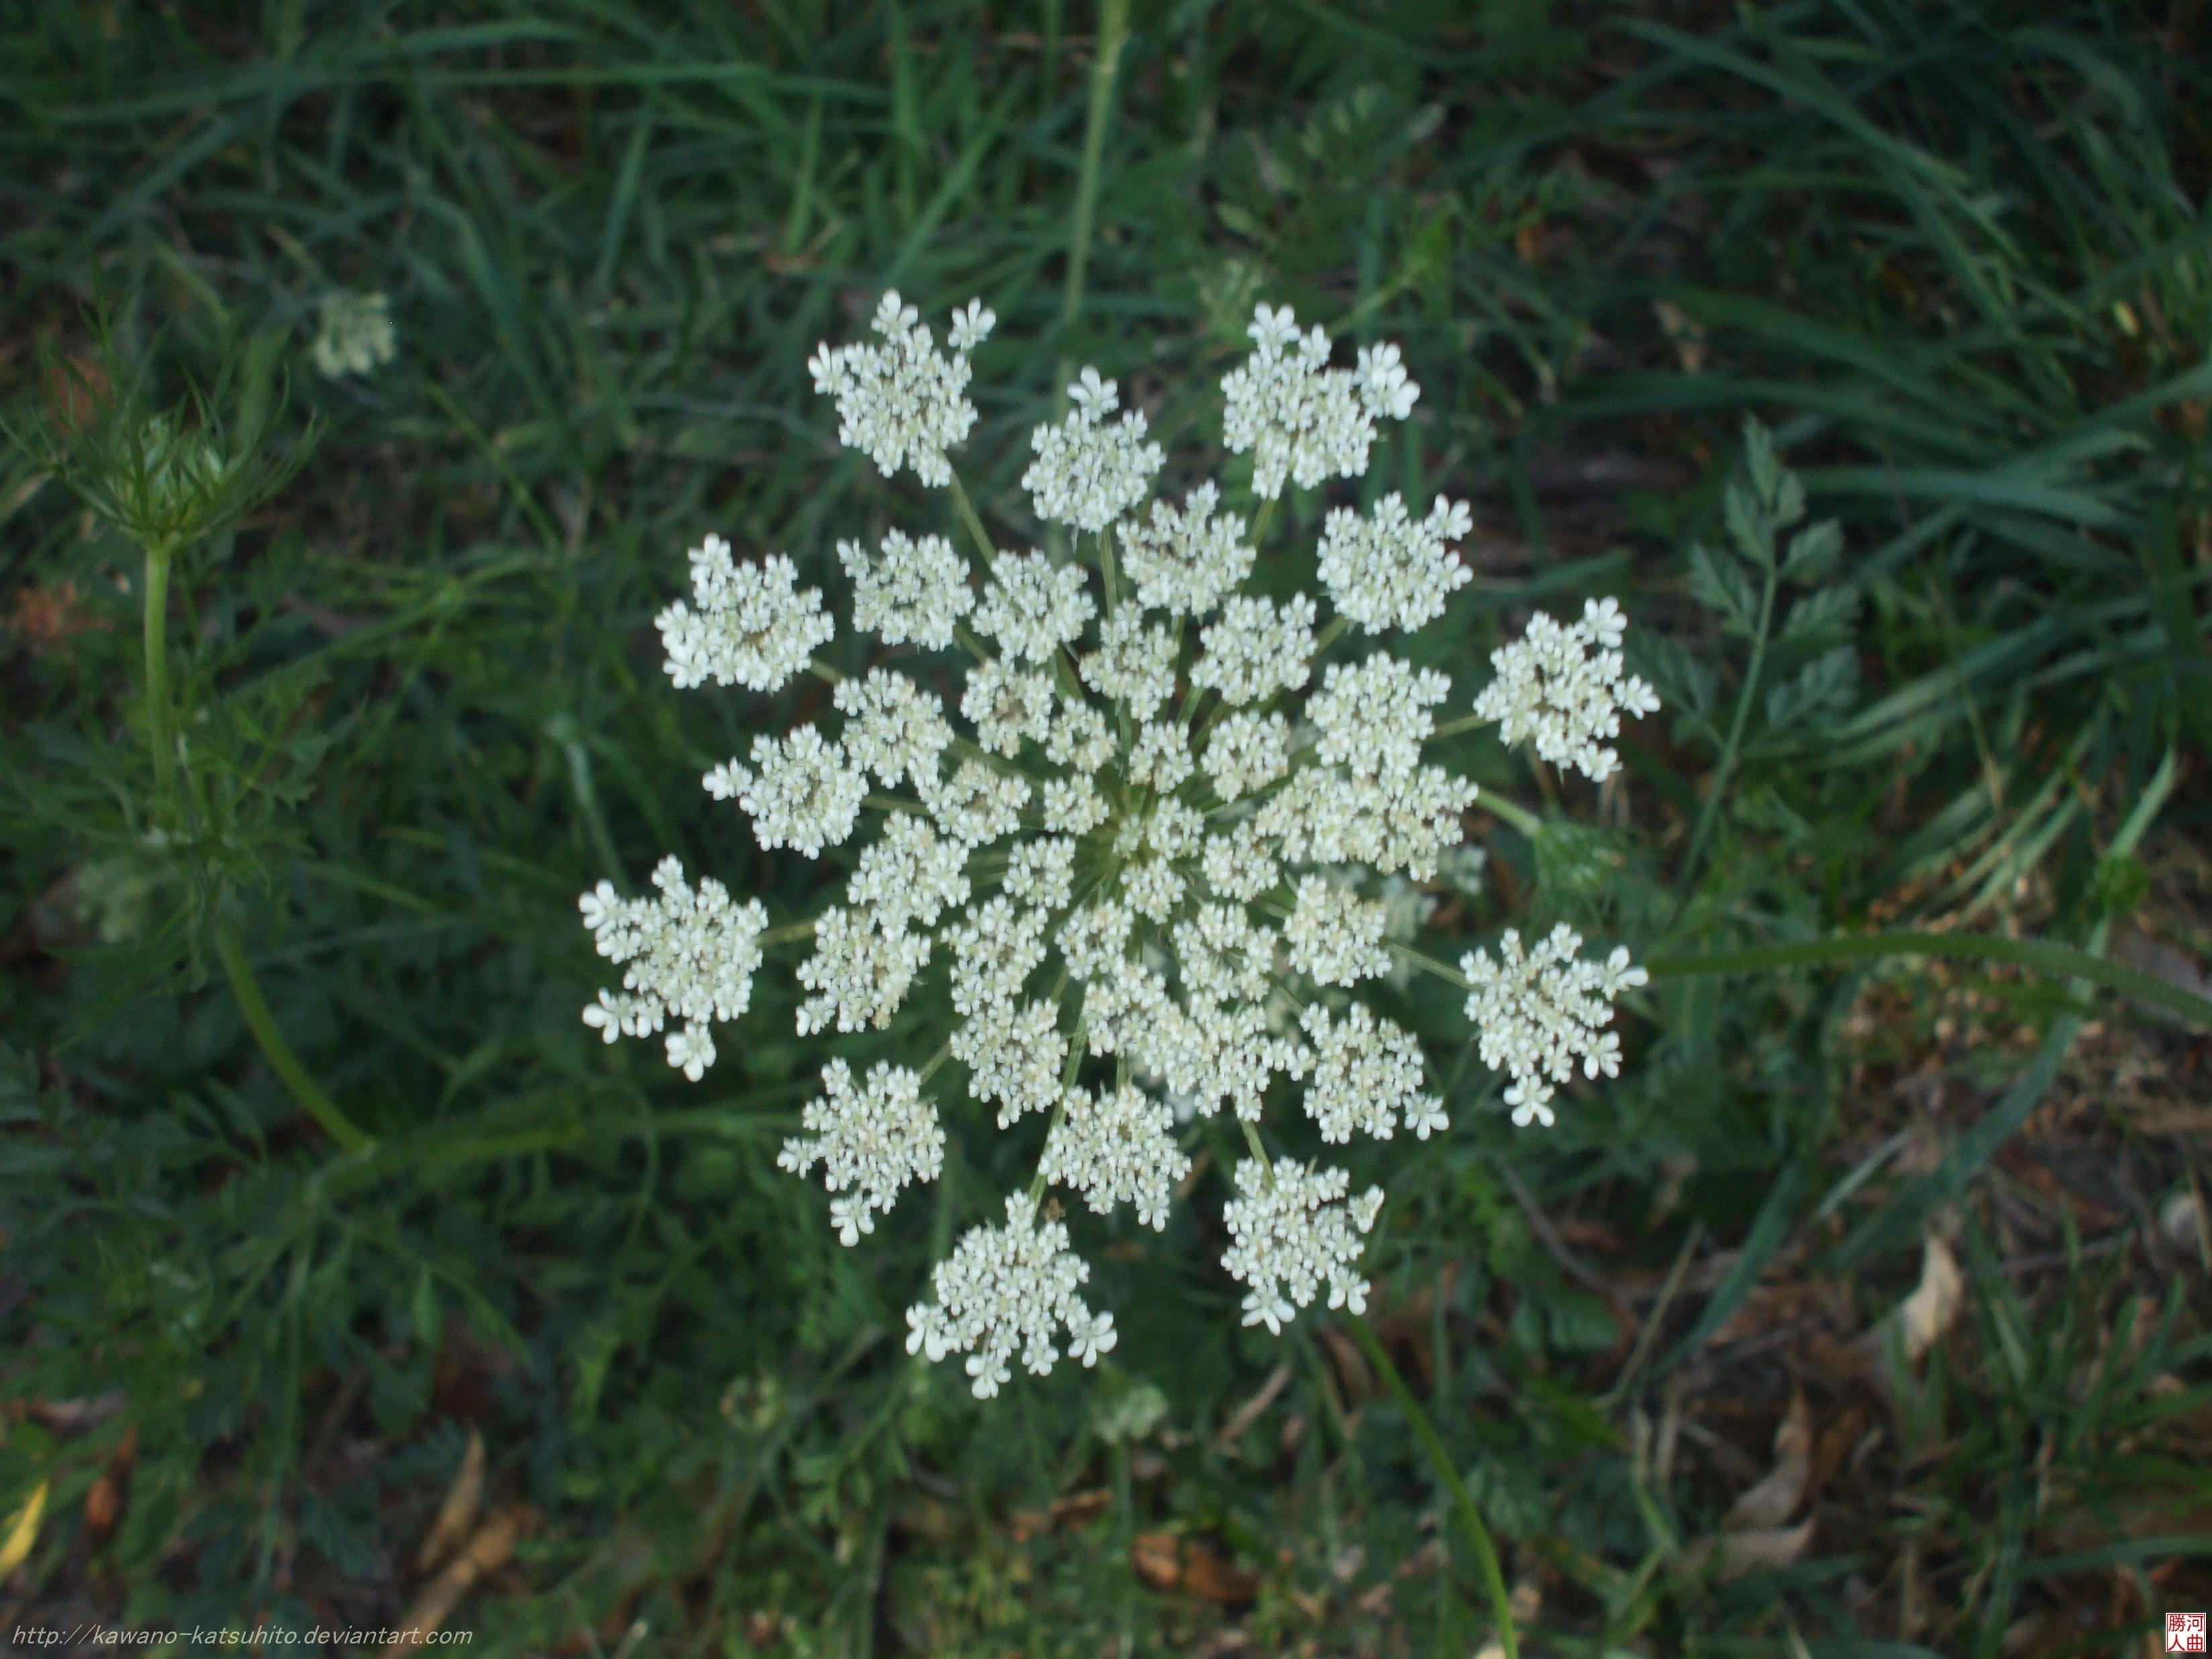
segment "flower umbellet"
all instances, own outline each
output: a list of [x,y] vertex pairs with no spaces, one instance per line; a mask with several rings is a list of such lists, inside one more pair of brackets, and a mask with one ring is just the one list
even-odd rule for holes
[[[931,1297],[909,1310],[909,1352],[962,1356],[978,1397],[1069,1355],[1090,1365],[1115,1341],[1112,1315],[1083,1300],[1089,1274],[1046,1188],[1159,1229],[1190,1179],[1189,1119],[1230,1114],[1251,1153],[1231,1171],[1224,1269],[1244,1286],[1244,1322],[1276,1332],[1317,1298],[1358,1312],[1369,1291],[1358,1264],[1383,1194],[1268,1150],[1261,1131],[1269,1100],[1295,1097],[1326,1144],[1445,1133],[1450,1122],[1417,1039],[1362,1000],[1362,988],[1401,967],[1412,885],[1462,872],[1474,785],[1424,757],[1451,682],[1392,653],[1393,638],[1436,622],[1471,575],[1455,549],[1473,525],[1468,504],[1439,495],[1423,515],[1397,495],[1327,514],[1312,564],[1318,595],[1242,592],[1282,490],[1363,475],[1381,425],[1405,420],[1420,397],[1395,346],[1365,347],[1350,369],[1286,308],[1259,308],[1248,357],[1223,380],[1226,448],[1251,459],[1249,517],[1212,480],[1162,491],[1164,454],[1115,381],[1084,368],[1064,418],[1036,428],[1023,483],[1036,520],[1062,528],[1071,555],[990,545],[950,459],[974,428],[969,360],[996,320],[976,301],[954,315],[943,346],[895,292],[873,313],[874,343],[820,348],[811,363],[817,390],[836,399],[842,443],[953,497],[980,561],[918,527],[836,544],[857,629],[890,659],[854,678],[813,659],[837,625],[784,553],[740,561],[714,535],[690,553],[692,593],[659,617],[671,679],[773,693],[808,669],[834,683],[835,727],[808,722],[713,768],[704,787],[749,819],[758,846],[814,857],[861,838],[843,896],[811,921],[771,931],[763,907],[664,862],[656,901],[623,899],[605,883],[581,901],[600,951],[627,971],[584,1015],[608,1039],[662,1034],[670,1061],[696,1080],[716,1058],[711,1025],[742,1016],[769,945],[811,932],[812,951],[796,965],[800,1035],[884,1029],[919,987],[942,984],[951,1016],[945,1048],[921,1070],[831,1058],[780,1164],[800,1176],[819,1169],[839,1238],[854,1245],[909,1186],[936,1178],[951,1123],[970,1133],[1048,1121],[1035,1179],[934,1267]],[[1623,949],[1593,962],[1564,927],[1525,951],[1516,933],[1464,957],[1460,975],[1485,1063],[1508,1074],[1516,1122],[1550,1121],[1556,1083],[1619,1070],[1613,999],[1644,977]],[[1608,599],[1567,626],[1543,616],[1500,652],[1474,713],[1553,762],[1608,776],[1620,719],[1657,706],[1620,662],[1623,617]],[[965,1070],[965,1088],[932,1081],[948,1060]],[[1372,648],[1317,661],[1346,634]]]

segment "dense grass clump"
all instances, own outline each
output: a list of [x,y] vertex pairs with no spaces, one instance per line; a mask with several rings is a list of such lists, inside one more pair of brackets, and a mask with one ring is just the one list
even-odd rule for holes
[[[0,34],[0,1626],[471,1630],[480,1654],[1800,1653],[1814,1656],[2126,1652],[2212,1595],[2212,155],[2206,19],[2185,6],[1132,3],[1007,7],[489,3],[474,8],[30,6]],[[919,493],[844,448],[806,367],[817,342],[855,339],[887,287],[938,319],[977,295],[1000,318],[964,479],[988,534],[1050,549],[1020,485],[1031,431],[1096,363],[1170,453],[1222,463],[1218,388],[1262,300],[1358,346],[1395,340],[1423,392],[1366,477],[1284,495],[1278,535],[1310,548],[1331,507],[1468,497],[1474,579],[1403,652],[1468,700],[1532,616],[1617,596],[1663,713],[1626,728],[1601,786],[1469,729],[1451,738],[1480,853],[1395,894],[1406,940],[1438,959],[1560,924],[1633,946],[1651,981],[1621,998],[1622,1076],[1559,1091],[1555,1127],[1516,1128],[1450,983],[1408,971],[1376,991],[1440,1071],[1450,1131],[1345,1154],[1357,1186],[1388,1172],[1364,1323],[1310,1310],[1279,1339],[1243,1327],[1218,1259],[1225,1138],[1167,1233],[1075,1217],[1121,1340],[1096,1368],[1015,1380],[988,1406],[902,1347],[929,1269],[1035,1160],[953,1158],[857,1252],[838,1245],[822,1191],[775,1168],[830,1049],[793,1033],[801,988],[771,971],[702,1083],[577,1020],[600,978],[575,897],[604,877],[635,893],[664,852],[790,920],[835,900],[852,863],[769,853],[696,779],[827,705],[816,678],[764,696],[669,689],[653,626],[706,534],[791,558],[849,615],[836,542],[918,524]],[[921,1008],[851,1054],[916,1064],[943,1040]],[[1315,580],[1285,562],[1251,584],[1280,598]],[[867,644],[842,629],[823,659],[860,671]]]

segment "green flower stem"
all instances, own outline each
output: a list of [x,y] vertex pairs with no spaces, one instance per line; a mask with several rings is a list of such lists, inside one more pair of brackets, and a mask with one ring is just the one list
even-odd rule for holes
[[1673,920],[1679,918],[1690,896],[1705,846],[1739,751],[1766,650],[1778,582],[1778,568],[1770,559],[1765,571],[1759,613],[1751,654],[1723,750],[1701,807],[1679,878]]
[[1327,650],[1342,634],[1349,624],[1348,619],[1341,615],[1335,617],[1316,635],[1311,653],[1316,656]]
[[1541,829],[1541,820],[1538,815],[1509,799],[1483,791],[1478,797],[1477,806],[1501,818],[1523,836],[1533,840]]
[[568,770],[572,793],[577,804],[593,854],[617,887],[626,891],[629,885],[625,866],[614,841],[596,792],[590,757],[573,723],[564,718],[557,736]]
[[2212,1001],[2153,975],[2066,945],[1977,933],[1889,933],[1838,935],[1794,943],[1689,955],[1662,955],[1643,964],[1654,979],[1767,971],[1779,969],[1869,961],[1893,956],[1921,956],[1991,961],[2025,969],[2061,981],[2081,979],[2152,1005],[2212,1030]]
[[975,659],[979,665],[988,665],[993,659],[988,649],[979,637],[963,623],[956,623],[954,630],[956,641]]
[[954,472],[950,478],[950,488],[957,511],[976,544],[988,567],[995,562],[996,552],[988,533],[957,475]]
[[1498,1625],[1498,1639],[1506,1659],[1518,1659],[1517,1637],[1498,1557],[1486,1528],[1461,1476],[1432,1425],[1364,1317],[1353,1313],[1347,1319],[1356,1340],[1407,1417],[1431,1466],[1449,1494],[1460,1527],[1475,1561]]
[[1271,523],[1277,506],[1277,498],[1271,498],[1262,502],[1255,519],[1252,529],[1250,544],[1255,551],[1261,548]]
[[354,1124],[307,1072],[280,1032],[236,933],[228,921],[220,919],[213,925],[216,948],[244,1018],[264,1056],[303,1110],[322,1127],[342,1149],[349,1152],[365,1152],[374,1146],[373,1139]]
[[926,1085],[939,1069],[947,1062],[951,1056],[950,1040],[944,1043],[928,1060],[919,1073],[919,1083]]
[[843,683],[848,676],[833,665],[811,659],[806,665],[807,671],[834,686]]
[[1109,526],[1100,532],[1098,544],[1102,574],[1107,611],[1109,618],[1115,613],[1118,601],[1116,567],[1112,547],[1112,527]]
[[[299,1104],[344,1151],[364,1151],[374,1144],[313,1079],[282,1036],[231,923],[218,917],[213,929],[216,951],[244,1018],[264,1056]],[[147,544],[143,638],[149,736],[155,771],[157,814],[166,818],[173,803],[176,770],[175,739],[166,648],[166,612],[171,561],[169,547]]]
[[1464,991],[1473,989],[1471,981],[1457,969],[1409,945],[1385,938],[1383,942],[1388,948],[1398,953],[1412,965]]
[[175,755],[166,653],[166,614],[171,559],[167,550],[149,545],[146,550],[143,632],[149,732],[155,773],[156,815],[167,816],[173,791]]
[[1470,714],[1437,727],[1430,735],[1431,741],[1453,737],[1492,723],[1488,717],[1477,714]]
[[1061,326],[1073,325],[1082,309],[1086,268],[1092,233],[1105,131],[1110,112],[1118,60],[1128,35],[1129,0],[1101,0],[1083,155],[1072,230]]
[[1239,1115],[1239,1123],[1247,1146],[1253,1158],[1260,1163],[1271,1189],[1275,1184],[1273,1161],[1267,1153],[1254,1123]]
[[817,923],[814,919],[787,924],[763,931],[756,937],[756,944],[763,947],[773,946],[812,938],[816,933]]
[[[1060,1098],[1055,1103],[1047,1132],[1046,1142],[1048,1146],[1065,1118],[1067,1096],[1072,1090],[1085,1053],[1088,1030],[1087,1018],[1079,1015],[1070,1043],[1067,1059],[1064,1066]],[[1047,1183],[1047,1179],[1041,1163],[1028,1189],[1028,1201],[1033,1208],[1042,1200]]]

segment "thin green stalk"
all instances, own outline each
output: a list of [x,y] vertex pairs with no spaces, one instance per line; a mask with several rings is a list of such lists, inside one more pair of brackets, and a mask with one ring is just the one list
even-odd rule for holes
[[954,473],[950,477],[950,487],[957,512],[975,542],[988,567],[996,560],[995,550],[987,530],[957,475]]
[[569,774],[571,788],[592,851],[606,874],[621,888],[627,890],[629,885],[625,865],[616,845],[597,795],[589,755],[571,721],[567,723],[559,738]]
[[1741,745],[1763,665],[1778,585],[1778,571],[1771,560],[1767,566],[1753,649],[1723,753],[1701,807],[1679,879],[1672,921],[1679,918],[1688,900],[1704,849]]
[[919,1082],[925,1085],[951,1058],[950,1041],[941,1046],[925,1065],[919,1073]]
[[1492,1607],[1504,1659],[1517,1659],[1519,1650],[1509,1595],[1498,1554],[1486,1528],[1461,1476],[1431,1423],[1362,1315],[1350,1314],[1347,1318],[1355,1338],[1406,1416],[1438,1478],[1445,1486]]
[[1942,957],[1993,961],[2029,969],[2059,981],[2081,979],[2160,1007],[2212,1030],[2212,1000],[2149,975],[2069,946],[2039,941],[2017,940],[1989,934],[1891,932],[1832,936],[1796,943],[1681,956],[1661,956],[1644,964],[1654,979],[1767,971],[1776,969],[1869,961],[1893,956]]
[[1457,969],[1407,944],[1387,939],[1383,942],[1388,948],[1396,952],[1413,966],[1464,991],[1473,989],[1470,981]]
[[1522,835],[1533,840],[1540,830],[1542,822],[1539,816],[1510,799],[1486,791],[1478,795],[1477,806],[1503,819]]
[[[305,1068],[280,1031],[233,927],[219,915],[213,923],[214,945],[241,1013],[264,1055],[302,1109],[347,1152],[362,1152],[374,1146],[372,1139],[354,1124]],[[167,664],[166,615],[172,547],[149,544],[145,546],[146,565],[143,640],[149,737],[155,770],[157,813],[166,819],[173,808],[176,764],[173,703]]]
[[1267,1153],[1254,1123],[1240,1115],[1239,1121],[1248,1148],[1255,1159],[1260,1162],[1263,1169],[1267,1171],[1272,1183],[1273,1173],[1273,1160]]
[[1256,550],[1261,549],[1276,509],[1279,498],[1270,498],[1261,504],[1255,517],[1251,532],[1250,545]]
[[957,641],[975,659],[979,665],[988,665],[993,659],[989,650],[979,637],[964,624],[956,623],[954,630]]
[[173,787],[175,752],[166,657],[166,615],[170,567],[168,554],[149,547],[146,551],[143,634],[149,740],[155,772],[156,814],[166,817],[170,806]]
[[300,1106],[347,1152],[361,1152],[373,1146],[372,1138],[356,1126],[307,1071],[281,1033],[233,927],[227,920],[218,919],[213,926],[216,951],[246,1024],[269,1064],[286,1085]]
[[[1068,1095],[1072,1091],[1085,1051],[1088,1029],[1087,1017],[1079,1015],[1064,1067],[1060,1097],[1055,1103],[1045,1137],[1048,1146],[1065,1118]],[[1047,1177],[1041,1162],[1028,1190],[1028,1200],[1033,1207],[1041,1201],[1047,1185]]]
[[1109,618],[1115,612],[1118,603],[1116,567],[1112,547],[1112,529],[1110,526],[1101,531],[1099,537],[1099,550],[1106,607]]
[[1102,0],[1082,160],[1071,240],[1061,326],[1072,326],[1081,313],[1106,126],[1110,112],[1118,60],[1128,35],[1129,0]]

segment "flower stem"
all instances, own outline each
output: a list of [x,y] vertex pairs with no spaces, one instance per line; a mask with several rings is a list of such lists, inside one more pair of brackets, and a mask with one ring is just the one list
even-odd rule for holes
[[1119,58],[1128,34],[1129,0],[1101,0],[1082,162],[1072,230],[1061,322],[1064,328],[1073,324],[1081,312],[1088,256],[1092,233],[1105,131],[1111,107],[1114,83]]
[[1504,820],[1523,836],[1533,840],[1540,830],[1542,822],[1538,815],[1509,799],[1484,792],[1478,798],[1478,805]]
[[1765,571],[1759,613],[1750,658],[1722,755],[1704,801],[1680,871],[1670,927],[1686,906],[1717,809],[1740,749],[1765,654],[1778,581],[1778,572],[1771,559]]
[[626,868],[613,839],[596,793],[590,757],[573,721],[563,718],[556,732],[568,767],[572,791],[591,847],[602,868],[621,890],[628,890]]
[[1261,504],[1255,519],[1251,533],[1251,544],[1255,551],[1261,548],[1277,507],[1277,498],[1269,498]]
[[146,550],[143,633],[149,732],[155,786],[156,818],[167,817],[173,793],[175,757],[166,652],[166,613],[170,568],[169,553],[149,545]]
[[246,1024],[265,1058],[301,1108],[347,1152],[364,1152],[374,1145],[373,1139],[354,1124],[307,1072],[280,1032],[234,928],[225,918],[213,924],[216,949]]
[[1383,942],[1388,948],[1398,953],[1412,965],[1464,991],[1473,989],[1471,981],[1462,973],[1447,963],[1402,942],[1387,939]]
[[1099,532],[1098,544],[1101,568],[1107,612],[1110,619],[1117,607],[1117,571],[1112,547],[1112,527],[1109,526]]
[[1248,1147],[1252,1156],[1261,1165],[1266,1176],[1268,1185],[1272,1188],[1275,1182],[1273,1161],[1267,1153],[1254,1123],[1239,1115],[1239,1124]]
[[1838,935],[1788,944],[1683,956],[1661,956],[1644,963],[1654,979],[1766,971],[1784,968],[1869,961],[1893,956],[1946,957],[1992,961],[2021,968],[2059,980],[2081,979],[2161,1008],[2212,1030],[2212,1001],[2158,977],[2068,946],[2043,941],[2019,940],[1989,934],[1892,932]]
[[[1087,1017],[1079,1015],[1070,1042],[1067,1058],[1064,1066],[1060,1097],[1055,1103],[1048,1127],[1046,1140],[1048,1147],[1065,1118],[1067,1101],[1085,1051],[1088,1027]],[[1028,1190],[1028,1201],[1033,1207],[1042,1200],[1047,1183],[1047,1178],[1041,1161]]]
[[976,660],[979,665],[988,666],[993,659],[988,649],[979,637],[963,623],[956,623],[954,630],[956,639]]
[[982,522],[957,473],[950,477],[950,488],[957,514],[975,540],[988,567],[996,560],[995,549]]
[[1519,1644],[1498,1553],[1480,1515],[1427,1413],[1422,1409],[1364,1318],[1351,1313],[1348,1322],[1357,1341],[1407,1417],[1431,1466],[1449,1492],[1462,1533],[1474,1559],[1498,1626],[1498,1639],[1505,1659],[1517,1659]]

